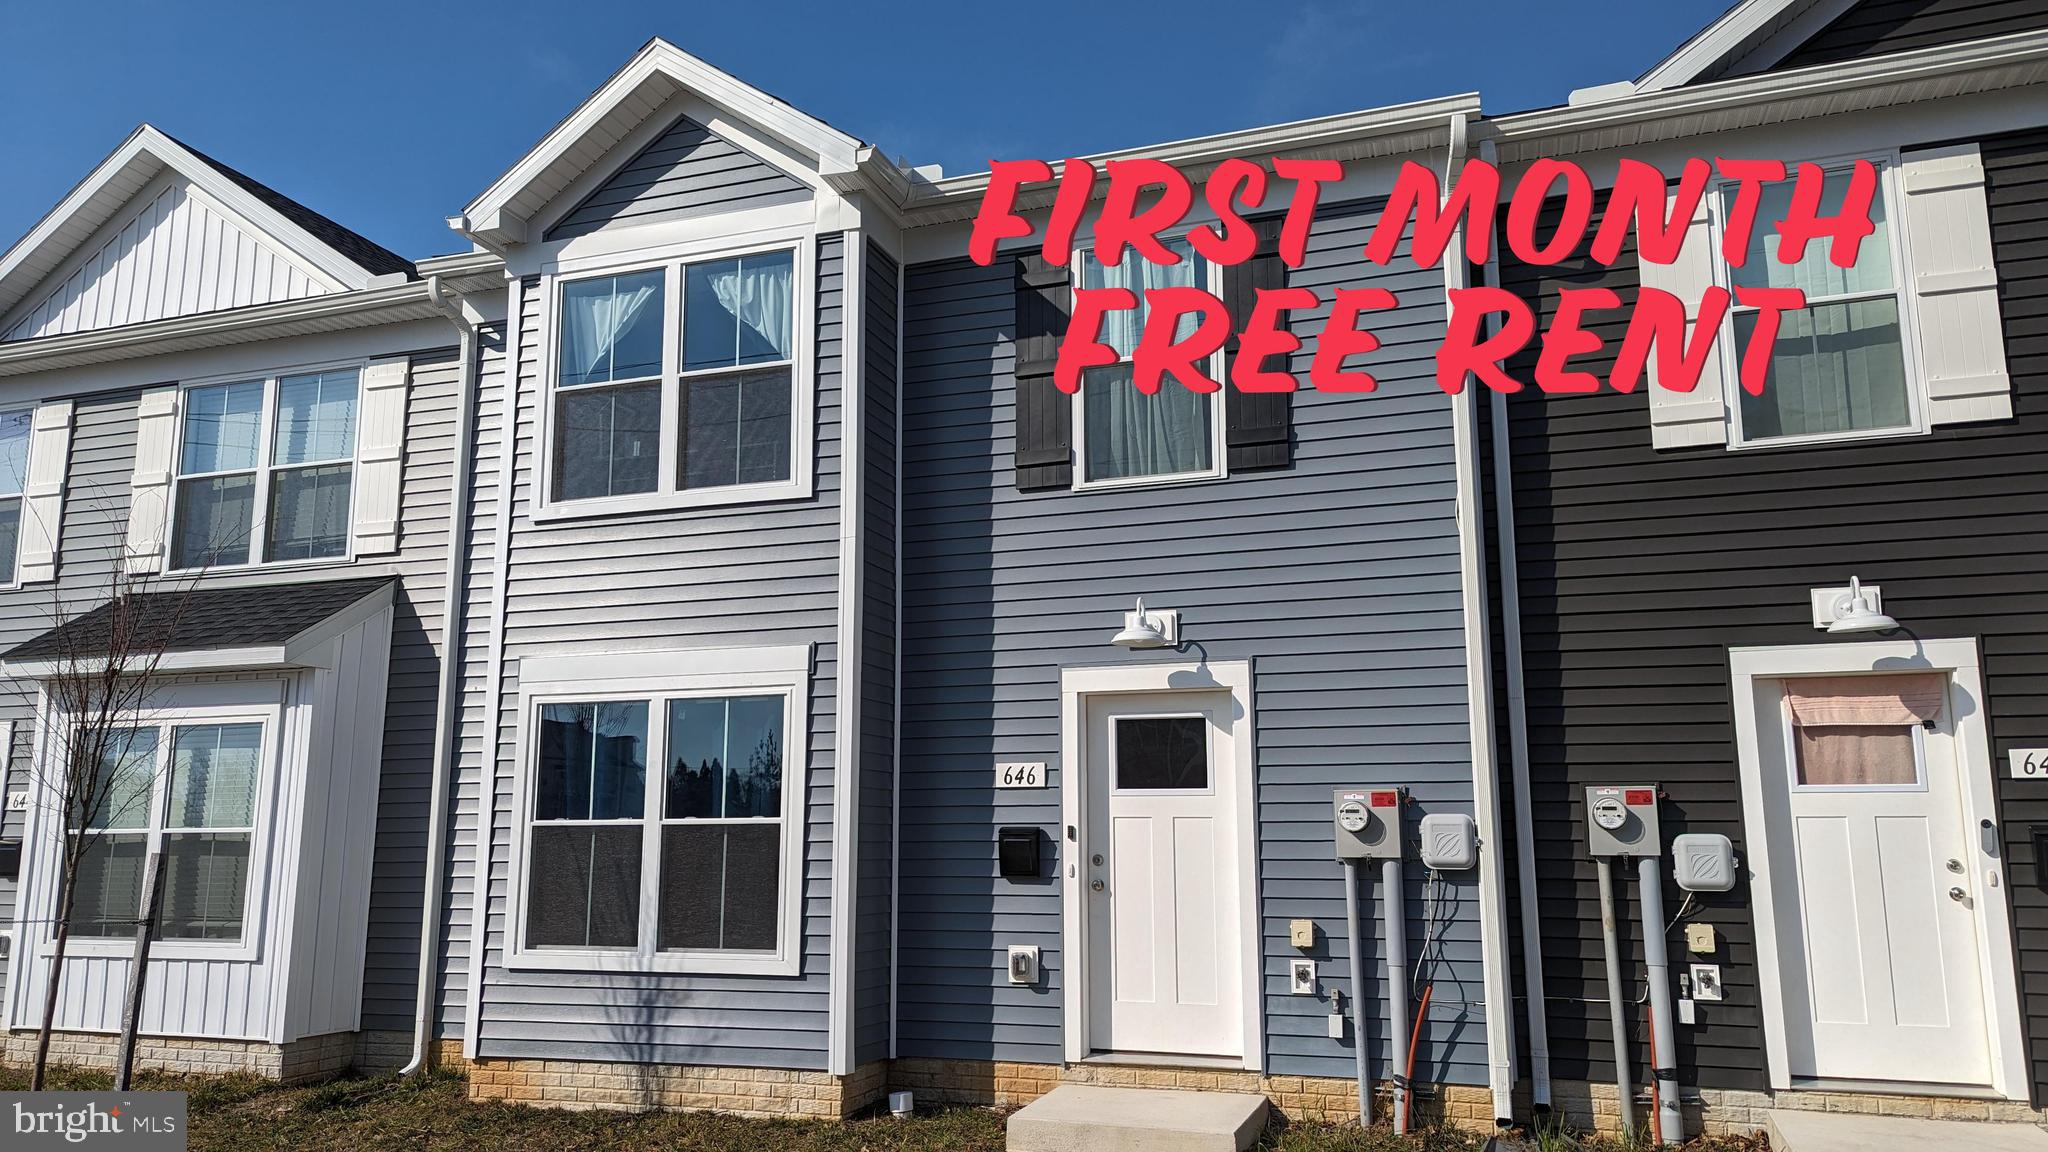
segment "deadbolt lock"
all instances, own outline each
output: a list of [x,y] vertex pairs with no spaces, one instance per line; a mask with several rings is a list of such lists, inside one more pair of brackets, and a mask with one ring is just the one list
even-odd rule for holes
[[1958,859],[1952,859],[1947,860],[1947,869],[1953,873],[1961,874],[1964,870],[1964,864]]
[[1105,886],[1104,881],[1098,878],[1092,881],[1090,885],[1092,890],[1098,892],[1103,891]]
[[1098,867],[1102,866],[1104,862],[1104,857],[1098,853],[1091,856],[1091,863]]

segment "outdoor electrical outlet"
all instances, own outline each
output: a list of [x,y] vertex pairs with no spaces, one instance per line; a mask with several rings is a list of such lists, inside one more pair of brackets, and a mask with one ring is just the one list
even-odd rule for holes
[[1313,947],[1315,942],[1315,923],[1309,919],[1295,919],[1290,922],[1290,936],[1291,946],[1298,949],[1308,949]]
[[1346,1017],[1340,1013],[1334,1012],[1328,1015],[1328,1037],[1333,1040],[1342,1041],[1346,1035]]
[[1290,985],[1290,995],[1316,995],[1316,967],[1312,960],[1298,959],[1292,961],[1290,967],[1291,978]]
[[1716,949],[1716,935],[1714,927],[1709,924],[1694,923],[1686,925],[1686,945],[1689,952],[1700,955],[1711,955]]

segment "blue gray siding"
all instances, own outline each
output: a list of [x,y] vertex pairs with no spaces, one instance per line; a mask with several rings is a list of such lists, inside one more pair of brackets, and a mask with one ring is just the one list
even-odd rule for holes
[[[1266,1067],[1273,1074],[1349,1075],[1350,1046],[1326,1038],[1326,1000],[1286,996],[1289,918],[1313,917],[1328,939],[1314,950],[1326,986],[1347,986],[1341,872],[1331,856],[1328,796],[1335,785],[1409,784],[1424,810],[1469,811],[1470,770],[1450,405],[1432,381],[1444,320],[1441,272],[1368,266],[1358,258],[1370,219],[1357,207],[1320,212],[1306,266],[1289,274],[1291,285],[1389,287],[1402,307],[1372,318],[1384,347],[1367,361],[1381,383],[1375,395],[1296,394],[1294,467],[1165,490],[1019,493],[1013,489],[1013,287],[1008,261],[983,269],[960,259],[908,269],[905,306],[905,488],[899,1056],[1059,1062],[1064,971],[1057,861],[1037,883],[999,880],[993,844],[997,825],[1037,825],[1059,846],[1059,669],[1113,658],[1107,639],[1136,595],[1180,611],[1184,630],[1215,660],[1253,659]],[[1483,1083],[1484,1040],[1479,997],[1476,894],[1456,880],[1433,1010],[1417,1078]],[[1043,791],[995,791],[989,773],[997,759],[1046,760],[1054,786]],[[1046,978],[1035,988],[1008,985],[1003,954],[1009,944],[1039,945]],[[1291,365],[1303,379],[1327,305],[1291,321],[1309,344]],[[1408,919],[1421,923],[1418,878]],[[1385,1057],[1384,1028],[1372,1048]]]
[[[522,293],[511,549],[506,596],[504,681],[496,709],[490,900],[485,941],[488,969],[476,1026],[479,1055],[822,1069],[825,1065],[832,807],[834,799],[834,695],[840,472],[840,350],[843,242],[835,235],[820,239],[818,252],[816,497],[806,501],[534,524],[526,514],[537,478],[534,456],[543,380],[536,280]],[[805,900],[801,972],[796,977],[623,975],[504,969],[511,860],[519,661],[525,656],[585,651],[813,643],[806,821]]]
[[897,539],[898,298],[901,268],[892,257],[870,243],[865,264],[863,366],[866,408],[862,541],[864,584],[859,847],[860,867],[856,901],[855,1062],[860,1064],[889,1056],[890,984],[897,643],[896,583]]
[[675,123],[547,231],[547,241],[565,240],[607,228],[658,222],[744,208],[800,201],[810,197],[807,186],[685,117]]

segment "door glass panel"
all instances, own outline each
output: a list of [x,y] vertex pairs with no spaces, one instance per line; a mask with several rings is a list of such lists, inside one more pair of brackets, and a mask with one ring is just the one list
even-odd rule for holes
[[1802,786],[1912,786],[1919,782],[1918,764],[1911,727],[1878,725],[1800,726],[1794,728],[1797,783]]
[[1115,788],[1119,790],[1203,789],[1209,786],[1207,722],[1203,716],[1181,717],[1118,717],[1113,721],[1114,737]]

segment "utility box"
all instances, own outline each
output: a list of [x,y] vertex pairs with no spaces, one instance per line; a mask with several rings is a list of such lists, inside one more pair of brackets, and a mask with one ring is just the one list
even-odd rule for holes
[[1419,853],[1422,863],[1428,868],[1441,871],[1457,871],[1471,868],[1477,864],[1477,847],[1476,826],[1471,816],[1460,813],[1437,813],[1424,816],[1420,821],[1419,836]]
[[1656,785],[1604,785],[1588,786],[1585,794],[1589,851],[1593,857],[1629,856],[1634,857],[1661,855]]
[[1368,789],[1338,789],[1333,797],[1335,856],[1339,861],[1400,859],[1401,855],[1401,792],[1394,788]]
[[1672,842],[1673,877],[1680,890],[1691,892],[1724,892],[1732,889],[1736,882],[1736,863],[1731,841],[1725,835],[1714,833],[1689,833],[1676,836]]

